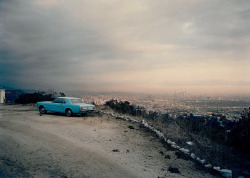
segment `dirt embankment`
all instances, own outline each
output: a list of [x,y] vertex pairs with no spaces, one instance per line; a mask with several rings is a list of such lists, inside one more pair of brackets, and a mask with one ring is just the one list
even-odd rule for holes
[[151,177],[215,177],[195,164],[192,160],[183,158],[177,151],[164,146],[161,142],[155,135],[138,125],[123,121],[107,115],[103,115],[95,113],[85,117],[76,116],[74,117],[67,117],[63,115],[50,113],[40,116],[37,109],[33,106],[7,105],[0,105],[0,177],[31,177],[35,176],[44,177]]

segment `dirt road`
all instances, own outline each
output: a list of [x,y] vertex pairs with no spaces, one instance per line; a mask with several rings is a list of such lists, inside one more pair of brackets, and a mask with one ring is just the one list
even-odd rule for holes
[[160,140],[151,133],[142,128],[137,124],[133,124],[125,121],[119,120],[107,115],[93,114],[83,118],[79,116],[72,117],[56,114],[46,114],[41,116],[34,106],[6,105],[0,105],[0,177],[81,177],[148,177],[152,178],[163,177],[213,177],[209,173],[195,165],[193,161],[180,158],[175,150],[170,150],[163,146]]

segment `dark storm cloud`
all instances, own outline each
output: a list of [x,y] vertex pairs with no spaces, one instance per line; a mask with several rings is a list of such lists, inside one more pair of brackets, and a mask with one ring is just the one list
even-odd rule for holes
[[[14,81],[11,82],[29,81],[36,83],[37,79],[42,83],[49,85],[57,81],[63,80],[63,79],[68,80],[70,75],[74,75],[77,70],[87,71],[90,70],[84,66],[90,60],[95,57],[106,58],[111,57],[112,53],[112,49],[105,43],[95,30],[82,24],[77,24],[68,17],[63,10],[57,7],[47,9],[38,7],[30,1],[6,1],[1,3],[1,10],[0,14],[1,18],[0,22],[1,32],[0,31],[1,39],[1,57],[0,59],[2,76]],[[42,78],[47,79],[54,78],[54,80],[46,83]],[[79,65],[83,66],[80,69]]]

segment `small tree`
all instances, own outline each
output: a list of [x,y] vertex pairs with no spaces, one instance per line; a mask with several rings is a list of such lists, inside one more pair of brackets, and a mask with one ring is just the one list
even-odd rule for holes
[[66,95],[62,92],[60,92],[60,97],[65,97]]

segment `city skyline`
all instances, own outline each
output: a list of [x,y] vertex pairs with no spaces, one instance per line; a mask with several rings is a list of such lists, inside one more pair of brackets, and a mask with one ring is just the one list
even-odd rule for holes
[[250,22],[250,2],[246,0],[236,1],[229,0],[220,1],[210,0],[198,1],[194,0],[188,1],[153,1],[149,0],[127,1],[90,1],[74,0],[70,1],[58,0],[27,0],[21,1],[13,0],[11,1],[0,1],[0,85],[16,88],[34,88],[44,90],[50,88],[63,91],[77,90],[75,91],[115,92],[171,93],[185,91],[192,94],[250,94],[250,76],[249,72],[250,60],[250,40],[249,36]]

